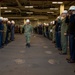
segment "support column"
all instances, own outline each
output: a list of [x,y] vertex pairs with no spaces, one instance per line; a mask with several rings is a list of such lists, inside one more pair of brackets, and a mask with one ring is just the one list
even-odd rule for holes
[[64,10],[64,4],[60,5],[60,16]]

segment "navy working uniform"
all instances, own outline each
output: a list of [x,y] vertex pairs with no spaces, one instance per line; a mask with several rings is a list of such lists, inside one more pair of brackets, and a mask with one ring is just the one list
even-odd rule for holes
[[66,53],[67,55],[67,42],[68,44],[67,38],[67,34],[66,36],[68,26],[66,22],[67,10],[64,10],[62,13],[62,18],[61,31],[61,44],[62,50],[61,54],[65,55]]
[[11,41],[14,41],[14,34],[15,24],[14,26],[15,22],[13,21],[11,21]]
[[8,20],[6,19],[8,18],[4,18],[3,20],[4,22],[3,23],[4,27],[3,34],[3,44],[5,44],[6,35],[7,29],[7,28],[6,24]]
[[0,48],[3,48],[2,43],[3,45],[3,31],[4,27],[3,22],[2,24],[3,19],[4,18],[0,17]]
[[69,41],[70,53],[70,60],[67,61],[70,63],[74,63],[75,61],[75,6],[71,6],[69,10],[71,12],[72,12],[70,16],[69,24],[68,29]]
[[9,20],[7,23],[7,27],[6,38],[5,43],[8,44],[10,40],[9,38],[10,38],[11,26],[11,22]]
[[56,46],[60,51],[61,49],[61,20],[58,16],[58,19],[56,23],[55,31],[56,35]]
[[30,42],[31,36],[33,29],[31,23],[30,25],[30,20],[28,18],[26,21],[27,23],[24,27],[25,32],[24,32],[26,39],[26,46],[29,47],[30,47]]

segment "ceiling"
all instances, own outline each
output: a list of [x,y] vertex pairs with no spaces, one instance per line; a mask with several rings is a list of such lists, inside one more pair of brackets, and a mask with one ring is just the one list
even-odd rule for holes
[[[50,1],[52,0],[0,0],[1,2],[0,1],[1,7],[7,7],[7,9],[1,9],[1,15],[4,17],[8,17],[12,18],[12,17],[20,19],[18,18],[25,18],[23,17],[27,18],[36,19],[36,20],[39,19],[50,19],[50,17],[53,18],[57,17],[60,13],[59,14],[60,10],[60,4],[52,4],[52,1],[54,0]],[[68,9],[71,5],[75,5],[75,1],[71,1],[65,0],[67,1],[63,1],[64,6],[65,4],[65,9],[67,9],[68,11]],[[33,8],[25,8],[25,6],[33,6]],[[50,8],[58,8],[58,10],[50,10]],[[33,14],[29,14],[26,12],[33,12]],[[10,10],[13,12],[4,12],[7,11]],[[55,12],[53,13],[46,13],[48,12]],[[63,0],[58,0],[61,1]]]

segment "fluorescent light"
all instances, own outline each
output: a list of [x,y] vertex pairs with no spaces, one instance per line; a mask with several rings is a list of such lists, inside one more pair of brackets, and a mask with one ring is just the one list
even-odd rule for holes
[[58,2],[58,4],[63,4],[63,2]]
[[33,8],[33,6],[25,6],[25,8]]
[[13,12],[11,10],[7,10],[4,12]]
[[54,10],[58,10],[58,8],[54,8]]
[[46,12],[48,13],[52,13],[53,14],[55,12]]
[[33,14],[33,12],[25,12],[28,14]]
[[7,7],[0,7],[0,9],[7,9]]
[[63,2],[52,2],[52,4],[63,4]]
[[25,8],[29,8],[29,6],[25,6]]
[[58,8],[50,8],[50,10],[58,10]]
[[33,8],[33,6],[30,6],[30,8]]
[[52,4],[57,4],[59,2],[52,2]]
[[4,7],[4,9],[7,9],[7,7]]
[[54,10],[54,8],[50,8],[50,10]]

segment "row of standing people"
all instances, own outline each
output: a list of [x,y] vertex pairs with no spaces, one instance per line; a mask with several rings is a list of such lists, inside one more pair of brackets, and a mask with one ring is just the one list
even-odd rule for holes
[[39,25],[37,28],[36,26],[34,30],[38,33],[40,34],[40,33],[44,35],[44,36],[48,38],[54,42],[56,47],[59,49],[57,50],[60,50],[59,54],[62,55],[67,55],[66,59],[68,63],[75,63],[75,6],[71,6],[68,11],[66,10],[63,11],[61,15],[56,18],[56,20],[48,24],[44,24],[46,23]]
[[15,33],[18,33],[23,34],[24,32],[24,25],[16,25],[15,28]]
[[7,45],[10,41],[14,41],[14,33],[15,23],[12,19],[12,21],[7,20],[9,19],[7,18],[0,17],[0,49],[4,47],[4,45]]

